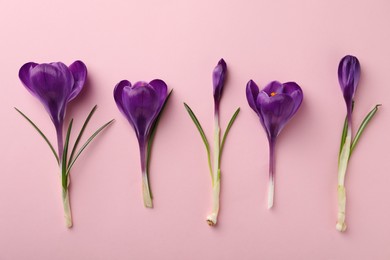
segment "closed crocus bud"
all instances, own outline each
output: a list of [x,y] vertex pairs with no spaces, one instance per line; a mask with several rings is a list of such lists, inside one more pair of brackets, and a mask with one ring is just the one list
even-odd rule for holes
[[348,55],[343,57],[339,64],[338,71],[338,77],[340,86],[347,106],[347,110],[350,117],[352,111],[352,104],[359,80],[360,76],[360,65],[359,60],[354,56]]
[[220,60],[215,68],[214,68],[212,77],[213,81],[213,93],[215,105],[215,107],[216,113],[219,109],[219,104],[222,94],[225,81],[226,77],[227,67],[226,62],[222,59],[220,59]]
[[338,231],[343,232],[347,229],[346,220],[346,199],[345,178],[350,158],[365,128],[376,113],[381,104],[377,104],[367,115],[362,122],[355,136],[353,136],[352,125],[352,114],[354,98],[357,88],[361,71],[359,60],[355,56],[347,55],[341,59],[338,68],[338,78],[339,82],[347,108],[347,113],[343,129],[339,153],[338,166],[338,215],[336,227]]
[[227,68],[225,61],[222,58],[214,69],[212,74],[213,86],[214,108],[214,136],[213,161],[211,157],[210,150],[210,145],[202,128],[199,121],[196,117],[191,108],[184,102],[185,107],[198,130],[206,147],[209,168],[212,179],[213,196],[212,209],[211,213],[207,217],[207,223],[211,226],[216,226],[219,212],[221,176],[221,155],[227,135],[237,116],[241,108],[237,109],[230,120],[221,141],[221,129],[219,119],[219,107],[223,89],[225,83]]

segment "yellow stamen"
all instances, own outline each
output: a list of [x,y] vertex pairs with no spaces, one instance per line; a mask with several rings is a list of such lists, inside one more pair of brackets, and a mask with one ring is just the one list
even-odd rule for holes
[[271,97],[276,95],[278,93],[274,92],[271,92],[270,97],[271,95]]

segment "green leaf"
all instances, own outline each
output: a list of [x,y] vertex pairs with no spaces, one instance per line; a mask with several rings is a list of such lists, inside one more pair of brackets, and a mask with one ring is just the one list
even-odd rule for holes
[[[345,118],[342,134],[340,146],[339,153],[339,158],[341,153],[341,152],[345,142],[347,134],[348,126],[348,120],[347,115]],[[355,103],[356,102],[352,101],[352,113],[354,108]]]
[[221,158],[221,156],[226,139],[229,132],[234,122],[240,111],[240,108],[238,108],[233,115],[230,120],[223,136],[220,148],[220,153],[219,157]]
[[53,154],[54,155],[57,162],[59,165],[59,159],[57,154],[55,150],[52,145],[48,139],[38,127],[38,126],[31,121],[27,116],[18,109],[15,107],[14,107],[16,111],[22,115],[35,129],[42,137],[46,142],[50,148]]
[[62,183],[63,189],[67,190],[68,186],[67,166],[67,158],[69,142],[71,131],[73,123],[73,119],[72,118],[69,124],[66,137],[63,151],[61,165],[62,171]]
[[200,134],[207,151],[208,163],[211,176],[213,179],[212,170],[210,153],[210,148],[209,143],[205,134],[200,123],[199,122],[197,118],[189,106],[185,103],[184,104],[184,105],[191,118],[192,119]]
[[360,138],[360,137],[368,124],[370,121],[374,116],[378,110],[378,109],[381,105],[382,104],[377,104],[367,115],[362,122],[352,142],[350,154],[351,155]]
[[74,159],[71,161],[70,162],[66,172],[66,175],[68,175],[71,169],[78,158],[84,150],[89,144],[97,135],[114,121],[114,119],[111,120],[102,126],[97,130],[94,133],[84,144],[77,153]]
[[341,152],[345,142],[347,134],[348,126],[348,120],[347,115],[345,118],[342,134],[340,146],[339,153],[339,158],[341,153]]
[[151,149],[154,138],[159,121],[167,103],[172,93],[173,89],[172,89],[167,96],[165,100],[160,112],[151,128],[151,130],[149,140],[147,146],[147,154],[146,161],[147,173],[149,172],[150,158],[151,153]]
[[72,149],[71,156],[70,154],[69,161],[73,161],[72,160],[76,151],[78,145],[83,134],[85,130],[87,125],[95,112],[97,108],[97,105],[95,105],[90,112],[87,117],[84,123],[76,140]]

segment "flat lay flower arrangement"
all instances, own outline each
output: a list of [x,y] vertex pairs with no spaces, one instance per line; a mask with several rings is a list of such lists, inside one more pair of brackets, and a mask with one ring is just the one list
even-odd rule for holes
[[[20,110],[16,108],[17,112],[31,124],[49,146],[59,167],[63,203],[66,226],[70,228],[73,224],[69,197],[70,177],[70,172],[77,159],[94,138],[114,121],[113,119],[104,124],[93,133],[78,150],[78,147],[88,124],[98,107],[94,106],[88,115],[72,146],[71,139],[73,119],[70,120],[64,133],[65,116],[68,104],[77,97],[83,88],[87,77],[87,69],[84,63],[80,61],[76,61],[67,67],[63,62],[44,63],[40,64],[31,62],[24,64],[19,71],[19,78],[28,91],[40,101],[48,113],[56,131],[57,141],[57,150],[46,136],[30,118]],[[119,110],[131,125],[138,141],[138,146],[142,184],[143,203],[146,208],[153,208],[153,198],[150,185],[149,174],[150,158],[153,141],[159,121],[172,92],[164,81],[160,79],[155,79],[149,82],[141,81],[132,84],[127,80],[122,80],[114,87],[113,98]],[[276,163],[275,152],[278,137],[286,125],[298,111],[304,99],[303,89],[296,83],[291,81],[283,83],[276,81],[272,81],[263,88],[259,88],[255,81],[251,80],[246,85],[245,93],[249,106],[256,114],[268,140],[269,156],[268,209],[272,208],[274,204],[275,184],[275,167]],[[347,55],[339,62],[338,75],[339,82],[346,106],[346,116],[342,132],[338,161],[337,193],[338,203],[338,212],[336,229],[342,232],[346,230],[346,200],[345,177],[352,153],[366,127],[378,110],[381,105],[376,105],[367,115],[354,135],[352,130],[352,114],[355,104],[354,99],[361,73],[360,62],[355,56]],[[205,132],[192,109],[184,102],[184,106],[200,135],[206,150],[208,168],[210,172],[212,188],[212,206],[211,213],[206,218],[208,225],[213,226],[217,225],[220,205],[221,174],[221,164],[222,154],[228,134],[240,112],[240,108],[236,109],[227,125],[225,132],[221,130],[220,119],[221,98],[225,87],[228,71],[226,62],[222,58],[212,72],[212,79],[214,106],[214,128],[213,143],[209,142]]]

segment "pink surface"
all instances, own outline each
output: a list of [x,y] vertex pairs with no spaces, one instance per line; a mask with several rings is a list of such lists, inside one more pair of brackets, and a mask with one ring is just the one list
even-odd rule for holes
[[[390,124],[388,110],[390,99],[389,77],[390,63],[390,2],[385,0],[369,1],[264,1],[102,1],[2,0],[0,4],[0,59],[2,93],[0,99],[2,125],[0,141],[2,169],[0,175],[0,260],[107,259],[299,259],[333,260],[344,259],[390,259],[389,156],[388,152]],[[88,133],[113,117],[117,121],[91,145],[73,169],[71,194],[74,228],[68,231],[64,225],[57,168],[50,151],[31,126],[13,110],[14,105],[24,111],[54,140],[54,129],[42,105],[24,89],[17,76],[20,66],[29,61],[43,62],[62,61],[68,64],[77,59],[84,60],[89,70],[88,86],[69,108],[68,113],[76,118],[75,129],[79,129],[84,118],[95,103],[99,108],[88,129]],[[151,169],[151,180],[155,208],[151,210],[143,208],[138,149],[134,133],[115,105],[112,95],[113,86],[122,79],[148,80],[161,77],[175,90],[163,116],[155,139]],[[262,87],[271,80],[296,81],[304,89],[305,98],[301,109],[281,134],[277,144],[276,187],[275,207],[270,212],[266,209],[268,154],[266,137],[255,114],[248,105],[244,94],[246,82],[252,78]],[[339,60],[346,54],[354,54],[361,60],[362,72],[354,115],[354,129],[377,101],[384,105],[366,131],[351,160],[346,181],[348,195],[347,216],[348,231],[343,235],[335,230],[336,217],[337,157],[345,107],[338,84],[336,72]],[[211,71],[221,56],[228,62],[229,76],[221,105],[223,128],[236,107],[240,106],[242,110],[229,136],[222,161],[222,178],[221,209],[218,227],[210,228],[204,220],[211,206],[211,184],[203,144],[181,102],[186,101],[196,113],[211,140],[213,129]]]

